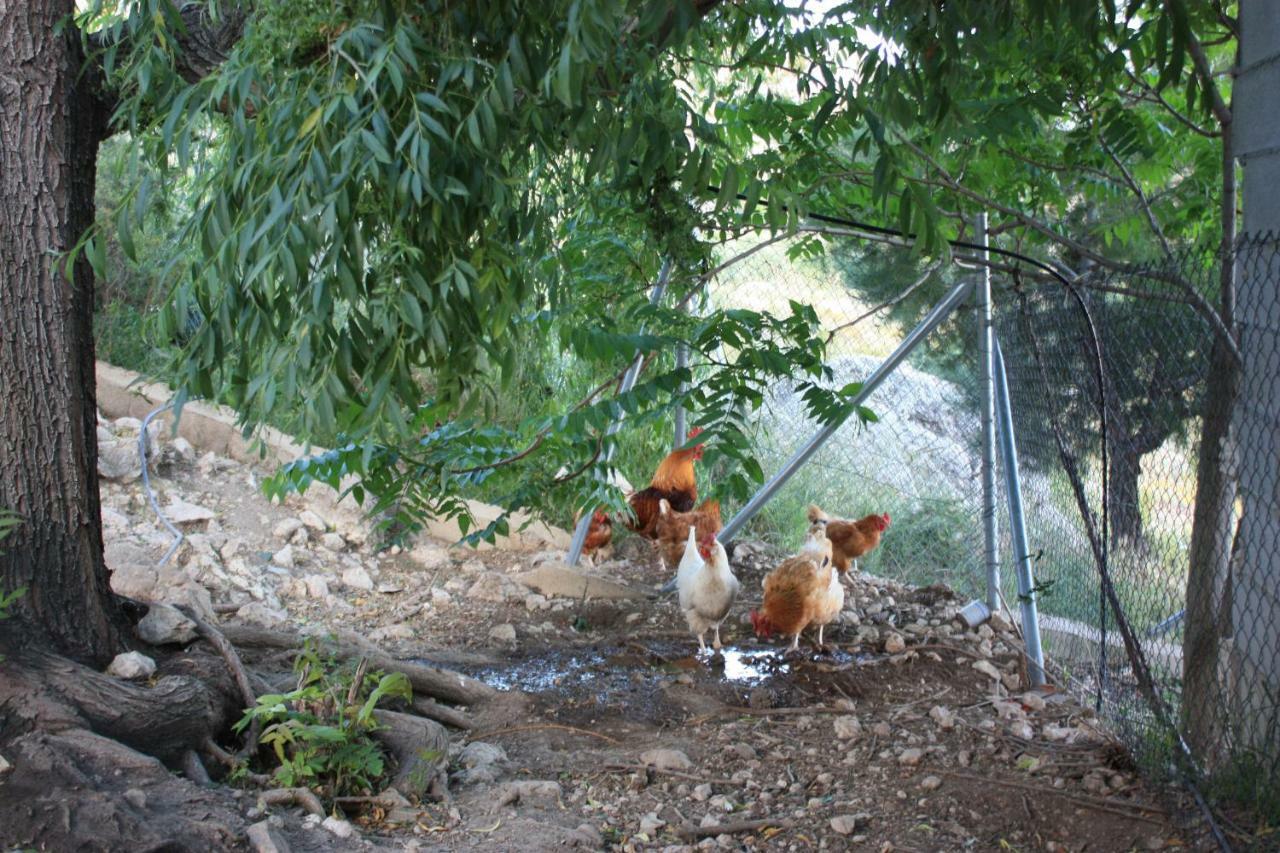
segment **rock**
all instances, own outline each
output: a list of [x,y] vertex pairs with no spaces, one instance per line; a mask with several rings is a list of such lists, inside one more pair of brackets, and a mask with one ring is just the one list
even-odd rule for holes
[[475,600],[493,602],[500,602],[505,600],[507,596],[509,583],[506,577],[496,572],[484,572],[479,577],[470,587],[467,591],[468,598]]
[[978,660],[973,662],[972,667],[976,670],[996,680],[1000,679],[1000,673],[990,661],[986,660]]
[[736,755],[741,759],[749,761],[757,759],[759,757],[755,748],[748,744],[739,742],[733,744],[728,747],[729,751]]
[[139,638],[151,645],[179,644],[191,642],[197,637],[196,623],[173,607],[163,604],[152,604],[146,614],[136,625],[135,632]]
[[639,823],[639,831],[651,840],[655,838],[658,830],[662,827],[666,825],[666,822],[657,817],[656,813],[650,812],[643,816]]
[[841,716],[834,719],[834,729],[837,737],[845,740],[858,738],[861,735],[862,729],[860,722],[857,717],[851,716]]
[[270,628],[278,627],[288,621],[288,614],[284,611],[270,606],[262,601],[254,601],[240,608],[236,615],[242,621]]
[[954,728],[955,724],[955,718],[953,712],[943,706],[935,706],[930,710],[929,715],[937,724],[942,729],[948,731]]
[[647,595],[616,582],[597,577],[585,575],[565,565],[546,564],[528,572],[514,576],[514,580],[550,598],[558,597],[580,599],[584,597],[598,599],[644,599]]
[[711,785],[707,783],[703,783],[696,786],[693,790],[691,795],[694,800],[700,802],[705,802],[712,794],[713,789]]
[[842,835],[849,835],[857,830],[865,827],[870,823],[871,817],[868,813],[858,813],[835,816],[830,821],[830,825],[833,831]]
[[123,483],[131,482],[141,477],[141,465],[136,442],[124,440],[112,440],[98,443],[97,472],[102,479]]
[[559,783],[551,780],[520,780],[503,783],[496,792],[497,797],[492,810],[496,810],[505,806],[521,803],[533,803],[542,802],[552,804],[561,802],[562,789]]
[[349,588],[367,591],[372,591],[374,588],[374,582],[363,566],[346,569],[342,574],[342,583]]
[[341,534],[334,532],[332,533],[325,533],[320,537],[321,545],[328,550],[334,552],[341,552],[345,550],[347,545],[346,541]]
[[186,439],[181,436],[175,436],[168,445],[173,455],[180,463],[187,465],[194,465],[197,459],[197,452],[191,443]]
[[891,632],[885,637],[884,644],[884,651],[889,654],[899,654],[906,650],[906,646],[905,641],[901,635],[895,632]]
[[137,810],[145,810],[147,802],[147,797],[144,791],[138,788],[129,788],[123,792],[122,798]]
[[12,766],[10,762],[2,756],[0,756],[0,776],[12,770]]
[[143,601],[150,600],[155,592],[158,582],[158,573],[155,568],[147,564],[135,563],[124,565],[111,565],[108,547],[108,563],[111,568],[110,585],[112,590],[119,595]]
[[370,633],[369,637],[370,641],[379,642],[391,639],[405,640],[413,638],[416,634],[414,630],[410,625],[403,623],[396,623],[379,628]]
[[197,618],[212,623],[216,620],[212,601],[209,591],[198,583],[186,582],[166,588],[163,594],[163,602],[172,605],[180,605],[189,609]]
[[304,527],[303,523],[300,519],[294,518],[288,518],[282,520],[273,527],[272,534],[276,539],[287,541],[300,529]]
[[515,626],[508,623],[504,623],[496,626],[488,632],[488,637],[492,640],[503,643],[515,643],[517,638]]
[[1003,613],[997,612],[992,614],[987,623],[994,632],[1008,632],[1012,630],[1012,625]]
[[458,757],[458,761],[463,767],[472,768],[490,765],[507,760],[507,755],[501,746],[481,741],[477,741],[468,744],[464,747]]
[[448,564],[450,560],[449,552],[444,548],[431,544],[419,543],[406,553],[408,557],[425,569],[435,569]]
[[127,516],[113,509],[104,506],[101,510],[101,516],[103,527],[105,532],[120,534],[127,533],[131,527],[131,522]]
[[403,584],[390,581],[380,581],[376,586],[377,593],[390,595],[403,592],[405,588]]
[[324,576],[316,574],[310,574],[301,579],[306,589],[306,593],[309,597],[321,600],[325,600],[329,597],[330,593],[328,581]]
[[679,750],[663,748],[647,750],[640,757],[641,763],[652,766],[660,770],[670,770],[683,771],[691,769],[693,765],[686,753]]
[[290,853],[290,849],[283,837],[266,819],[250,826],[247,831],[247,836],[251,849],[256,853]]
[[185,501],[179,498],[175,498],[162,511],[166,518],[175,525],[192,524],[207,522],[215,518],[215,512],[205,507]]
[[272,555],[271,560],[271,564],[288,569],[295,567],[295,556],[293,546],[287,544]]
[[1046,707],[1046,703],[1044,699],[1040,694],[1033,692],[1028,692],[1021,695],[1019,699],[1024,708],[1032,712],[1042,711]]
[[996,712],[999,718],[1005,720],[1021,720],[1025,715],[1021,705],[1016,702],[997,700],[992,703],[992,707]]
[[915,766],[919,764],[923,756],[923,750],[919,748],[909,748],[901,751],[897,757],[897,764],[905,766]]
[[525,597],[525,606],[528,611],[540,611],[550,609],[551,604],[545,596],[537,593],[531,593]]
[[1010,732],[1015,736],[1027,740],[1031,740],[1036,736],[1033,728],[1026,720],[1020,720],[1010,725]]
[[930,775],[921,780],[920,785],[921,788],[927,791],[931,791],[936,790],[942,786],[942,779],[938,776],[934,775]]
[[883,739],[888,738],[892,735],[892,730],[890,726],[887,722],[881,721],[874,724],[872,728],[873,734],[878,738]]
[[350,839],[355,833],[354,827],[348,821],[329,816],[322,821],[321,826],[340,839]]
[[304,510],[299,516],[299,520],[308,528],[320,533],[328,531],[329,527],[325,520],[312,510]]
[[431,598],[433,606],[446,606],[452,603],[452,595],[446,590],[442,588],[436,587],[431,589]]
[[116,655],[106,670],[108,674],[118,678],[129,680],[136,680],[149,678],[156,672],[155,660],[139,652],[134,651]]

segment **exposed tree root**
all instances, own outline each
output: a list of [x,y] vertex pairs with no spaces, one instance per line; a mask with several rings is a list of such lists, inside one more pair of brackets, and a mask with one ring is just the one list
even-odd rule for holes
[[[378,669],[403,673],[409,680],[416,695],[426,695],[436,699],[462,705],[477,705],[494,698],[499,692],[482,682],[462,674],[397,660],[371,644],[348,633],[336,637],[330,648],[338,656],[344,658],[368,657],[370,666]],[[278,649],[300,648],[304,639],[298,635],[245,625],[225,625],[222,629],[227,639],[239,647]]]
[[264,791],[259,794],[258,803],[264,806],[279,805],[297,805],[309,813],[323,817],[327,814],[319,798],[310,789],[298,787],[291,788],[277,788]]
[[[197,632],[221,654],[240,692],[245,708],[253,708],[257,702],[257,697],[250,682],[250,678],[233,646],[219,630],[201,619],[190,608],[178,607],[180,611],[195,623]],[[248,757],[256,751],[262,727],[260,719],[255,717],[251,722],[245,741],[237,757],[242,758]]]
[[380,727],[371,734],[396,758],[398,769],[390,786],[407,797],[442,799],[447,796],[447,783],[446,770],[449,742],[448,734],[438,723],[424,718],[390,711],[375,710],[374,715]]

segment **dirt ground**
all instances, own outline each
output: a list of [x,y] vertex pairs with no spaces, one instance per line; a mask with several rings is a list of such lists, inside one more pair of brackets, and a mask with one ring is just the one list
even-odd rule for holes
[[[761,577],[777,560],[761,546],[742,542],[732,558],[744,592],[726,624],[724,653],[700,658],[672,597],[646,595],[666,578],[642,541],[619,542],[615,559],[590,570],[641,591],[637,598],[613,600],[540,595],[515,579],[533,567],[557,565],[559,552],[474,551],[435,541],[375,554],[368,529],[341,528],[292,498],[280,506],[266,501],[258,487],[265,472],[180,448],[154,480],[162,507],[179,498],[213,517],[188,523],[172,572],[209,590],[222,620],[361,634],[400,658],[457,669],[504,691],[502,699],[475,711],[475,729],[452,732],[450,800],[399,813],[397,823],[378,810],[350,815],[359,831],[343,840],[294,808],[255,809],[250,795],[240,798],[248,821],[268,819],[294,849],[553,850],[565,847],[618,850],[917,850],[1102,851],[1208,849],[1200,827],[1176,825],[1171,813],[1187,814],[1178,794],[1142,780],[1126,754],[1073,699],[1052,689],[1025,691],[1014,632],[1004,623],[966,631],[953,619],[960,603],[944,588],[911,589],[863,574],[850,579],[845,611],[825,635],[833,649],[786,658],[780,641],[762,642],[751,636],[744,614],[759,602]],[[109,553],[158,556],[168,544],[137,482],[105,484]]]

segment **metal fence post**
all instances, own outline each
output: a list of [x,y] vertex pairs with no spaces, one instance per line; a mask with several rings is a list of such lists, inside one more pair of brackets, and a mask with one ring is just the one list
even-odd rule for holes
[[[685,443],[687,436],[686,411],[683,405],[676,409],[674,421],[673,448],[679,448]],[[688,350],[686,344],[682,343],[677,346],[676,357],[676,369],[683,369],[687,367],[688,361]],[[687,390],[687,383],[681,383],[680,390],[682,394]]]
[[[569,566],[577,565],[580,559],[586,536],[592,520],[592,513],[584,511],[574,531],[566,561]],[[672,265],[670,257],[663,261],[658,279],[651,292],[650,300],[655,306],[661,300],[670,276]],[[636,383],[643,363],[645,354],[641,352],[636,354],[635,358],[623,379],[618,394],[624,394],[630,391]],[[606,431],[606,440],[618,431],[626,415],[620,411]],[[603,463],[608,464],[611,460],[616,445],[609,444],[603,456]]]
[[721,531],[717,538],[722,542],[728,542],[775,494],[843,424],[897,366],[960,304],[968,297],[973,282],[963,282],[953,288],[865,381],[859,393],[853,398],[845,416],[825,426],[815,435],[762,487]]
[[[1000,579],[998,535],[996,468],[996,445],[992,310],[991,303],[991,272],[989,266],[984,266],[979,281],[975,287],[980,373],[982,441],[981,449],[982,471],[982,517],[984,544],[984,557],[987,581],[987,607],[991,613],[997,612],[1000,604]],[[985,248],[988,244],[987,215],[983,213],[977,217],[978,240]],[[989,259],[989,253],[983,250],[983,260]]]
[[1032,687],[1045,684],[1044,661],[1039,627],[1035,588],[1031,565],[1031,555],[1026,532],[1020,474],[1009,394],[1003,359],[998,339],[993,336],[994,374],[1001,457],[1006,479],[1011,536],[1015,562],[1021,613],[1021,624],[1028,660],[1028,674]]

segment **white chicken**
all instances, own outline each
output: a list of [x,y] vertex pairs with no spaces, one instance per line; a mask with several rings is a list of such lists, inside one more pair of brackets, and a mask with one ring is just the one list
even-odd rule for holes
[[700,544],[696,539],[696,528],[691,525],[684,555],[678,565],[676,581],[680,607],[685,615],[691,630],[698,638],[700,653],[706,651],[705,634],[708,629],[714,629],[713,649],[721,650],[720,626],[735,601],[740,585],[730,568],[726,551],[714,534],[707,534]]

